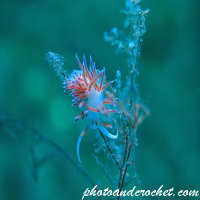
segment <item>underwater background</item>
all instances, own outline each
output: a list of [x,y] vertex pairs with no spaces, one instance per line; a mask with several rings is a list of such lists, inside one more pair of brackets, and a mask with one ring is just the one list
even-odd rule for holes
[[[64,67],[69,74],[75,69],[79,69],[75,56],[76,53],[81,61],[84,53],[89,64],[90,54],[100,70],[105,66],[105,73],[108,81],[116,79],[116,71],[120,69],[124,85],[129,72],[127,65],[127,54],[115,54],[115,48],[103,40],[103,31],[109,31],[114,27],[123,28],[125,15],[119,12],[124,6],[124,0],[76,0],[72,1],[64,0],[9,0],[0,2],[0,200],[54,200],[81,199],[86,188],[93,188],[89,182],[74,167],[69,161],[59,154],[42,165],[37,172],[34,171],[31,156],[31,136],[34,132],[21,128],[23,123],[35,128],[43,134],[61,146],[77,160],[76,147],[78,137],[87,121],[73,123],[75,118],[80,112],[79,108],[70,106],[72,98],[63,92],[62,84],[53,69],[45,59],[45,54],[50,51],[58,53],[64,56],[66,61]],[[199,11],[200,1],[176,0],[142,0],[140,4],[143,9],[149,8],[150,12],[146,18],[146,29],[139,62],[137,81],[141,98],[151,110],[151,114],[137,130],[139,145],[136,149],[136,168],[141,184],[134,180],[127,189],[132,189],[135,185],[137,189],[156,190],[162,185],[165,191],[174,187],[175,196],[167,198],[177,199],[179,190],[200,190],[200,74],[200,16]],[[100,167],[96,163],[91,154],[95,152],[94,145],[97,141],[93,130],[89,130],[81,142],[80,153],[83,167],[100,186],[100,189],[112,188],[111,184]],[[49,147],[41,143],[36,153],[38,157],[53,150]],[[158,199],[159,197],[144,196],[126,198],[149,199]],[[104,154],[100,153],[99,159],[106,162]],[[181,197],[189,200],[196,197]],[[85,199],[95,199],[95,197],[85,197]]]

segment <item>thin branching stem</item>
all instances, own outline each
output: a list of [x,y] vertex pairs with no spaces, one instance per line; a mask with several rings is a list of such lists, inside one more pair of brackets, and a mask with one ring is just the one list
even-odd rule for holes
[[114,184],[112,180],[112,177],[110,177],[106,170],[105,169],[105,168],[102,164],[94,154],[92,154],[92,155],[96,161],[97,163],[102,169],[106,175],[107,177],[110,181],[113,186],[114,186]]
[[119,171],[121,169],[119,164],[116,158],[115,157],[115,156],[112,151],[107,142],[104,136],[100,130],[99,130],[102,137],[109,151],[115,162],[119,168]]
[[[40,140],[47,144],[49,144],[49,146],[54,148],[55,151],[60,153],[74,166],[77,171],[81,173],[92,186],[93,186],[97,185],[95,181],[92,178],[79,163],[78,165],[77,163],[71,154],[70,154],[62,147],[52,140],[44,135],[39,131],[32,125],[29,125],[25,123],[20,122],[19,120],[11,119],[11,117],[10,116],[3,113],[0,113],[0,124],[3,124],[1,125],[9,128],[10,127],[18,128],[16,129],[27,131],[25,132],[30,132],[33,137],[33,138],[30,150],[32,160],[33,164],[33,168],[35,168],[35,170],[38,170],[40,166],[41,166],[55,156],[55,153],[51,154],[49,154],[38,160],[35,154],[35,148],[36,142]],[[36,177],[37,176],[33,177],[36,178]],[[2,117],[2,121],[1,119]]]
[[78,171],[94,186],[96,185],[96,183],[91,177],[80,164],[77,164],[77,163],[71,154],[70,154],[66,151],[65,151],[63,147],[62,147],[52,140],[42,134],[38,131],[35,131],[36,133],[42,141],[47,143],[64,156],[76,169]]
[[133,130],[135,126],[133,122],[131,114],[127,111],[126,110],[124,106],[117,101],[115,97],[111,93],[107,91],[106,94],[116,105],[116,107],[117,105],[120,109],[130,122],[132,126]]

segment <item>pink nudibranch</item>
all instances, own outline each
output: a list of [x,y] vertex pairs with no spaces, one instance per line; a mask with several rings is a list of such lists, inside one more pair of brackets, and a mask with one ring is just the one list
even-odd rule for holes
[[99,72],[97,71],[95,65],[92,60],[90,55],[90,69],[87,68],[86,60],[84,56],[82,65],[77,55],[76,56],[77,61],[81,70],[74,70],[70,76],[67,81],[66,86],[64,86],[66,92],[71,91],[70,95],[74,97],[72,106],[77,105],[84,110],[79,116],[75,117],[75,122],[80,118],[89,117],[89,122],[83,130],[80,135],[78,139],[77,146],[77,154],[79,162],[81,163],[79,155],[79,148],[81,140],[83,136],[89,128],[97,129],[103,133],[103,134],[112,139],[118,139],[118,129],[116,135],[111,134],[102,126],[110,127],[112,126],[100,121],[100,114],[103,113],[107,116],[108,113],[118,113],[118,110],[107,109],[103,106],[106,104],[110,104],[115,106],[114,102],[107,97],[104,100],[103,93],[104,89],[114,81],[109,82],[105,85],[103,84],[105,73],[105,68]]

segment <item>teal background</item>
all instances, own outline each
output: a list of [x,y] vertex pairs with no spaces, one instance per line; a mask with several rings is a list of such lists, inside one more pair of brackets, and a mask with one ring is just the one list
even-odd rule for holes
[[[116,70],[120,70],[124,81],[128,71],[125,54],[115,54],[115,49],[103,40],[103,31],[110,31],[114,26],[123,28],[124,15],[118,12],[123,6],[123,0],[73,0],[45,0],[41,1],[9,0],[0,2],[0,111],[4,113],[12,113],[11,118],[19,120],[28,124],[32,124],[44,134],[59,144],[77,160],[76,151],[76,145],[78,137],[86,122],[73,124],[74,118],[81,112],[77,107],[71,107],[72,99],[67,93],[63,93],[61,82],[45,58],[45,54],[49,51],[55,52],[64,56],[66,60],[64,67],[69,73],[78,67],[75,57],[76,52],[81,60],[84,53],[88,62],[90,53],[98,69],[102,69],[105,65],[107,80],[113,80],[116,76]],[[151,116],[138,128],[138,135],[139,145],[136,149],[136,166],[141,184],[133,181],[128,189],[132,189],[136,185],[138,189],[153,190],[158,189],[162,184],[164,190],[173,188],[176,196],[164,198],[178,199],[178,190],[200,190],[200,124],[200,70],[199,66],[200,48],[200,17],[199,12],[200,2],[196,0],[191,1],[185,0],[143,0],[140,4],[144,10],[149,7],[150,11],[146,19],[146,31],[139,61],[139,74],[137,81],[141,97],[151,110]],[[88,181],[62,156],[58,156],[41,167],[37,182],[30,176],[29,133],[16,129],[12,135],[0,129],[0,200],[54,200],[81,199],[84,191],[87,187],[92,188]],[[97,142],[92,129],[83,138],[80,148],[80,155],[83,167],[103,188],[112,187],[102,170],[96,163],[91,155],[94,151],[93,144]],[[160,199],[164,197],[137,197],[137,199]],[[98,158],[105,163],[105,158],[103,154]],[[182,197],[182,199],[198,199],[194,197]]]

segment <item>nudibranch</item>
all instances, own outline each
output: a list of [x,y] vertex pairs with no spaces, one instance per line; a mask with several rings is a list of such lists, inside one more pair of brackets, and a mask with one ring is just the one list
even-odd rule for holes
[[72,106],[78,105],[82,110],[83,112],[79,115],[75,117],[75,122],[81,118],[88,117],[89,122],[86,126],[82,131],[78,139],[77,146],[77,154],[79,162],[81,163],[79,155],[79,148],[81,140],[84,135],[90,128],[99,130],[105,135],[109,138],[114,139],[118,139],[118,129],[116,135],[113,135],[107,131],[104,127],[112,127],[111,125],[101,122],[100,118],[100,114],[105,114],[107,118],[109,113],[118,113],[117,110],[110,109],[106,109],[105,104],[110,104],[115,106],[114,102],[107,97],[105,98],[103,97],[103,93],[106,87],[110,85],[113,81],[104,84],[105,74],[105,68],[101,71],[97,70],[90,55],[90,65],[89,70],[86,63],[85,55],[83,58],[83,65],[76,54],[76,57],[80,70],[74,70],[68,78],[65,87],[65,92],[71,91],[70,96],[74,97]]

